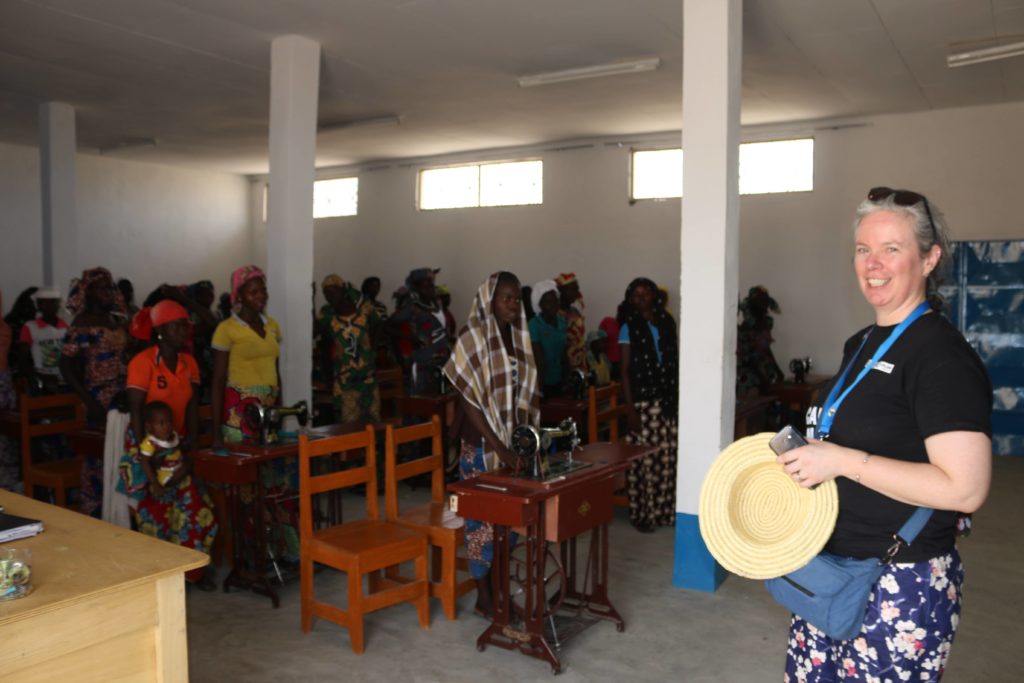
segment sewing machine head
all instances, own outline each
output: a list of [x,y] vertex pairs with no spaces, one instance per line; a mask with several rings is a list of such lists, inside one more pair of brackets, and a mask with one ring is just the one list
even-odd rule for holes
[[789,365],[790,369],[794,374],[794,382],[797,384],[801,384],[805,382],[806,376],[812,368],[812,360],[809,356],[802,358],[795,358],[791,360]]
[[566,461],[569,468],[573,469],[573,452],[578,448],[580,443],[576,424],[572,418],[566,418],[556,427],[543,427],[537,429],[529,425],[521,425],[515,428],[511,437],[510,449],[517,457],[515,473],[542,480],[549,476],[563,473],[564,467],[556,473],[552,473],[551,464],[546,456],[555,439],[565,438],[569,440]]
[[305,426],[308,420],[308,406],[306,401],[300,401],[291,407],[269,406],[253,403],[246,407],[244,417],[249,432],[258,434],[258,445],[265,446],[278,441],[282,422],[285,417],[295,416],[301,427]]
[[572,418],[566,418],[556,427],[542,427],[538,430],[529,425],[521,425],[515,428],[512,435],[510,448],[518,457],[527,458],[549,450],[554,439],[566,437],[570,438],[571,444],[570,450],[574,450],[579,444],[576,424]]

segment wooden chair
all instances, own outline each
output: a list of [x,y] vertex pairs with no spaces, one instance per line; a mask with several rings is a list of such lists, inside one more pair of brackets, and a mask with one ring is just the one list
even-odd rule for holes
[[603,427],[607,425],[609,436],[608,441],[616,444],[619,440],[619,421],[626,413],[625,406],[619,405],[619,397],[621,390],[621,385],[615,381],[604,387],[599,387],[590,386],[588,392],[588,430],[587,435],[589,444],[601,441],[600,434]]
[[[445,501],[444,472],[445,467],[441,421],[435,414],[429,422],[399,429],[388,425],[385,438],[386,448],[385,510],[387,520],[425,534],[432,548],[432,574],[430,586],[430,596],[440,599],[447,619],[456,619],[456,603],[458,598],[476,588],[472,578],[458,579],[458,571],[469,572],[467,559],[457,557],[457,551],[464,543],[464,520],[448,509]],[[399,482],[426,473],[431,475],[431,502],[402,512],[399,508],[397,486]],[[397,451],[401,445],[430,439],[430,453],[426,456],[402,463],[397,462]]]
[[381,407],[380,412],[382,419],[400,415],[399,411],[398,400],[405,395],[404,379],[402,367],[391,367],[389,368],[378,368],[375,373],[377,381]]
[[[606,386],[598,388],[591,385],[588,392],[588,443],[598,443],[603,429],[607,427],[609,442],[616,443],[620,440],[619,427],[620,418],[626,414],[626,407],[619,404],[620,384],[615,381]],[[622,493],[626,486],[625,473],[617,475],[614,487],[613,504],[620,507],[629,507],[628,496]]]
[[32,438],[68,433],[84,429],[86,425],[84,404],[76,394],[67,394],[35,397],[23,393],[19,398],[20,437],[24,490],[25,496],[34,497],[34,488],[38,486],[53,490],[55,505],[67,508],[67,490],[80,487],[84,459],[79,455],[66,459],[42,463],[34,462],[32,458]]
[[196,434],[195,443],[198,448],[208,448],[212,445],[214,437],[214,426],[212,404],[197,404],[197,411],[199,434]]
[[[425,535],[379,519],[379,503],[376,494],[376,462],[375,433],[372,426],[361,432],[311,441],[304,433],[299,440],[300,514],[301,625],[303,632],[309,633],[314,616],[332,621],[348,629],[353,651],[360,654],[364,651],[364,614],[407,601],[416,605],[421,628],[429,628],[429,593],[427,571],[428,542]],[[314,495],[358,485],[366,485],[367,518],[314,530]],[[313,563],[320,563],[347,573],[347,611],[314,599]],[[391,583],[370,594],[363,594],[363,576],[412,560],[415,566],[415,579],[402,583]],[[315,458],[345,451],[347,462],[358,461],[359,466],[323,474],[311,475],[311,461]],[[364,450],[363,458],[353,458],[351,451]]]

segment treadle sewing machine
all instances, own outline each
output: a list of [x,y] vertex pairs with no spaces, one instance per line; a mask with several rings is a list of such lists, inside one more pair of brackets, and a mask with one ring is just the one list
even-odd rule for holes
[[259,435],[256,445],[267,446],[280,440],[280,431],[285,417],[294,416],[303,428],[307,423],[309,414],[307,402],[303,400],[290,407],[274,406],[267,406],[257,403],[253,403],[247,406],[242,417],[250,431]]
[[[294,415],[301,427],[305,427],[309,417],[308,404],[303,400],[292,406],[266,406],[256,403],[249,404],[242,413],[246,432],[255,435],[227,448],[201,450],[193,455],[196,475],[208,482],[219,482],[224,488],[224,509],[219,510],[222,531],[228,531],[227,547],[231,550],[231,570],[222,584],[225,592],[234,587],[252,591],[270,598],[275,608],[279,606],[279,596],[267,577],[271,566],[279,584],[284,582],[285,576],[274,548],[283,544],[272,542],[273,535],[282,535],[282,520],[289,516],[286,506],[295,505],[296,495],[292,490],[269,492],[264,490],[260,468],[269,462],[295,456],[297,452],[297,436],[289,437],[281,431],[283,419]],[[242,486],[249,486],[249,493],[242,494]]]
[[[453,510],[462,517],[494,524],[494,559],[492,572],[494,606],[491,623],[476,641],[481,652],[491,644],[546,661],[557,674],[563,669],[558,653],[567,640],[600,620],[612,621],[621,632],[626,624],[608,599],[608,526],[613,517],[612,495],[617,474],[630,466],[631,461],[654,450],[650,447],[621,444],[597,443],[579,448],[571,419],[550,430],[516,429],[510,446],[517,455],[517,466],[484,473],[475,478],[450,484]],[[545,444],[562,437],[569,439],[569,452],[545,455]],[[585,551],[576,544],[581,535],[591,532]],[[521,537],[513,550],[510,536],[517,531]]]

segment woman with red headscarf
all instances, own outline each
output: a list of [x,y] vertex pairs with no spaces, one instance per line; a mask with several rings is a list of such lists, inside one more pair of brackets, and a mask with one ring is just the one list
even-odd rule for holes
[[[127,390],[131,422],[126,438],[126,454],[121,460],[119,489],[132,500],[134,517],[140,532],[209,554],[217,528],[211,500],[190,476],[191,464],[188,454],[194,449],[194,440],[198,432],[197,399],[200,374],[196,360],[183,349],[191,334],[188,312],[177,302],[165,300],[136,313],[130,330],[139,340],[156,342],[132,359],[128,367]],[[147,434],[143,418],[144,408],[159,402],[170,409],[175,444],[155,443],[166,448],[177,447],[181,454],[181,461],[170,477],[161,482],[151,452],[142,441],[154,442],[154,436]],[[198,569],[188,573],[186,578],[211,591],[215,585]]]

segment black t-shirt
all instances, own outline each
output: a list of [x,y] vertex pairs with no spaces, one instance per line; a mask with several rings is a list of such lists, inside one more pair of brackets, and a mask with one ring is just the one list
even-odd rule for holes
[[[992,390],[988,375],[980,359],[960,333],[941,314],[932,313],[912,322],[872,371],[848,394],[835,415],[828,441],[876,455],[912,462],[928,462],[924,439],[936,434],[953,431],[978,431],[991,435]],[[913,513],[915,506],[901,503],[842,476],[837,479],[840,506],[837,524],[825,550],[839,555],[861,558],[882,556],[892,543],[892,537]],[[902,549],[896,557],[897,562],[918,562],[949,552],[954,544],[957,511],[936,510],[913,544]],[[896,326],[862,329],[845,343],[842,369],[854,362],[843,387],[848,386]],[[807,414],[808,435],[815,436],[822,405],[832,388],[835,378],[819,393],[817,404],[811,407]],[[866,333],[869,337],[857,359],[851,359]]]

